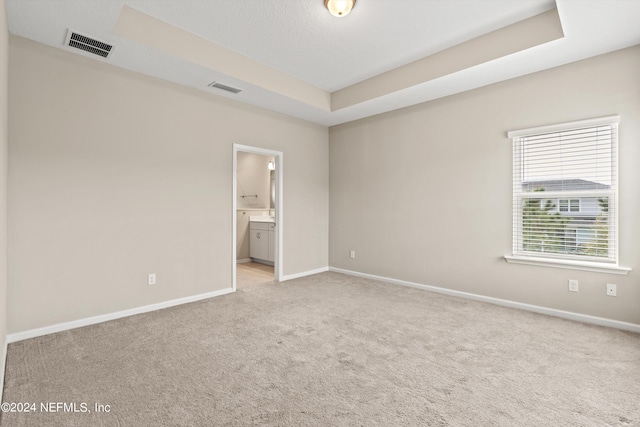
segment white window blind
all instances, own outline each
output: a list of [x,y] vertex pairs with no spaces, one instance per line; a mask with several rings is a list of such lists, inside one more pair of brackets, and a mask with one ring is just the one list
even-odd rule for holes
[[537,257],[616,263],[618,259],[617,248],[617,131],[619,118],[615,116],[510,132],[509,136],[513,143],[513,256]]

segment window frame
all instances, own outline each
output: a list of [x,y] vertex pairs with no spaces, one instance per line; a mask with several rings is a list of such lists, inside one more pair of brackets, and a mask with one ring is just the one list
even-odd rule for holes
[[[620,117],[616,115],[586,120],[577,121],[512,131],[507,134],[513,148],[512,176],[514,180],[512,190],[513,194],[512,217],[512,254],[504,256],[506,262],[593,271],[621,274],[627,274],[631,269],[619,266],[618,239],[619,241],[618,204],[618,126]],[[516,176],[522,176],[522,160],[521,145],[517,143],[521,138],[538,134],[568,131],[579,128],[611,125],[615,131],[615,135],[612,140],[612,147],[614,151],[612,159],[611,188],[583,191],[555,191],[545,192],[544,198],[557,201],[557,211],[560,212],[560,200],[567,200],[567,213],[579,213],[582,207],[580,199],[594,197],[608,197],[611,208],[608,217],[609,233],[608,258],[581,255],[523,251],[522,225],[523,221],[522,213],[523,201],[527,199],[541,198],[541,194],[528,194],[524,191],[516,192]],[[571,211],[571,201],[578,199],[578,211]],[[521,185],[523,179],[519,179],[517,185]]]

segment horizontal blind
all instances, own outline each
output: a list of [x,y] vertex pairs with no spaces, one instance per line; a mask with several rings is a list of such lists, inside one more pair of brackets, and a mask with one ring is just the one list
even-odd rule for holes
[[514,163],[513,168],[513,201],[514,255],[577,259],[596,261],[617,262],[617,226],[616,222],[617,188],[617,121],[584,125],[570,124],[564,129],[556,124],[551,131],[538,130],[530,134],[519,134],[513,138]]

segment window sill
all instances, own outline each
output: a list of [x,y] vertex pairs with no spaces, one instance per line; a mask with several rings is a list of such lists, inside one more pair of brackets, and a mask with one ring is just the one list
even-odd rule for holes
[[519,256],[505,255],[504,259],[509,263],[530,265],[548,267],[587,271],[621,275],[627,275],[631,270],[631,268],[621,267],[617,265],[602,263],[579,261],[535,258]]

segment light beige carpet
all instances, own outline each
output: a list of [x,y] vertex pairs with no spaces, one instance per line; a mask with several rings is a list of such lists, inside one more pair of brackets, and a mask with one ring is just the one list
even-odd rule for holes
[[110,405],[110,413],[3,413],[3,426],[246,426],[640,426],[640,339],[639,335],[332,273],[325,273],[280,284],[274,283],[248,288],[227,296],[16,343],[9,346],[4,397],[5,402],[69,402]]

